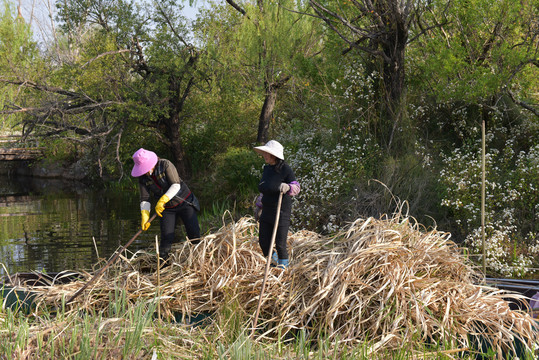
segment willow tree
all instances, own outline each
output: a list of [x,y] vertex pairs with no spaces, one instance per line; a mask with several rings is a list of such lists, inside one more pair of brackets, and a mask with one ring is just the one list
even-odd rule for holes
[[[489,106],[499,102],[504,98],[509,99],[527,113],[535,117],[539,116],[539,33],[539,1],[535,0],[512,1],[508,0],[453,0],[445,13],[447,18],[442,27],[427,29],[428,36],[420,40],[413,52],[413,66],[415,76],[422,90],[443,101],[463,102]],[[441,9],[443,2],[432,2],[436,8]],[[429,15],[432,20],[436,15],[436,11]]]
[[[367,58],[367,72],[380,74],[381,79],[376,88],[380,100],[378,104],[381,124],[374,130],[382,147],[390,152],[394,145],[395,137],[404,115],[406,92],[406,51],[411,41],[422,35],[425,30],[429,28],[439,26],[438,20],[426,23],[411,37],[413,26],[422,20],[431,7],[431,1],[413,0],[355,0],[351,1],[341,0],[308,0],[316,16],[322,20],[330,30],[337,34],[343,43],[342,53]],[[438,14],[442,20],[443,14]]]
[[182,176],[189,176],[189,169],[184,147],[182,133],[183,126],[190,117],[184,114],[185,105],[198,79],[197,68],[199,50],[190,43],[186,19],[182,15],[182,2],[173,0],[144,2],[117,0],[102,0],[97,1],[75,0],[57,2],[59,27],[62,31],[50,59],[53,71],[46,77],[37,79],[20,77],[15,84],[30,89],[34,94],[28,98],[34,105],[26,110],[25,124],[28,130],[36,131],[46,138],[56,137],[76,141],[97,152],[101,176],[103,172],[100,156],[106,157],[114,154],[120,165],[125,157],[121,152],[132,153],[134,148],[123,150],[122,141],[131,141],[133,147],[139,146],[150,139],[151,146],[170,153]]
[[30,27],[24,20],[20,14],[16,15],[15,10],[4,0],[0,17],[0,98],[1,110],[3,114],[18,114],[10,117],[3,116],[0,130],[4,130],[3,127],[9,125],[10,127],[20,122],[23,112],[22,110],[26,104],[20,102],[26,93],[25,89],[13,86],[19,79],[40,76],[40,74],[45,73],[47,68],[41,59],[37,45],[32,38],[32,33]]
[[273,118],[279,91],[286,88],[291,81],[298,75],[297,67],[299,59],[313,56],[320,51],[321,31],[312,17],[305,15],[305,1],[293,0],[274,1],[270,0],[242,1],[225,0],[239,15],[238,21],[232,30],[233,34],[232,42],[228,43],[229,65],[243,77],[247,83],[251,83],[260,88],[263,95],[263,100],[258,120],[257,142],[263,143],[268,140],[270,124]]
[[[487,198],[486,205],[487,227],[499,233],[491,239],[493,245],[496,238],[511,243],[512,258],[517,260],[520,244],[533,245],[532,238],[537,232],[537,152],[539,141],[539,0],[453,0],[446,12],[447,20],[443,26],[428,30],[428,36],[424,37],[410,53],[411,64],[421,110],[425,115],[425,136],[429,140],[438,135],[437,147],[443,141],[456,148],[444,163],[450,175],[440,180],[447,195],[444,202],[456,220],[454,234],[473,237],[474,231],[481,225],[480,194],[482,169],[473,166],[480,153],[487,152],[481,163],[486,164]],[[485,150],[482,146],[483,125],[486,125]],[[434,1],[435,8],[444,5]],[[529,174],[535,174],[533,180],[527,178]],[[497,254],[503,247],[496,247]],[[435,11],[428,16],[437,16]]]

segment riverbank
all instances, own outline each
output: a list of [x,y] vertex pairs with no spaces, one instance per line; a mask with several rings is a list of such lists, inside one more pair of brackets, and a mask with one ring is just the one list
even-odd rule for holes
[[52,179],[59,179],[83,182],[87,183],[89,171],[80,161],[71,164],[67,164],[55,162],[51,162],[46,160],[39,160],[35,161],[4,161],[0,162],[0,175],[34,177]]

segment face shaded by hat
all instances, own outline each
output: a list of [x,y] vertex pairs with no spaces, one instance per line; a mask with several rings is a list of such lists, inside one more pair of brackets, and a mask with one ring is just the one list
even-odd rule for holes
[[274,140],[269,140],[265,145],[256,147],[253,150],[262,155],[264,154],[262,153],[268,153],[274,156],[279,159],[284,160],[283,146],[278,142]]
[[135,164],[132,170],[131,175],[134,177],[138,177],[143,175],[147,173],[157,164],[158,158],[154,152],[150,151],[141,148],[134,153],[133,158]]

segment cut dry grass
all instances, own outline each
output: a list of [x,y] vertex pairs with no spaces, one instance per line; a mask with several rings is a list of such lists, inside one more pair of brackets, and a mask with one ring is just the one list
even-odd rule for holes
[[[262,302],[256,339],[273,339],[303,328],[311,339],[323,338],[336,343],[355,345],[368,341],[370,354],[400,348],[423,349],[427,343],[441,351],[472,348],[479,341],[500,354],[515,350],[515,339],[531,350],[538,340],[535,321],[524,311],[510,310],[507,300],[526,301],[522,296],[479,285],[481,278],[449,239],[448,233],[424,229],[411,218],[396,216],[383,219],[358,219],[344,232],[328,238],[306,230],[289,235],[291,266],[286,270],[271,268]],[[230,303],[239,304],[238,316],[253,317],[257,306],[265,267],[265,260],[258,245],[257,224],[249,217],[224,226],[217,232],[207,236],[197,245],[182,243],[173,248],[172,264],[160,270],[160,286],[157,287],[156,259],[150,254],[140,252],[123,257],[69,306],[74,310],[102,311],[106,309],[113,294],[122,290],[128,302],[159,302],[162,317],[172,319],[177,314],[218,313]],[[62,285],[35,287],[41,305],[60,306],[62,299],[68,298],[93,276],[87,272],[80,281]]]

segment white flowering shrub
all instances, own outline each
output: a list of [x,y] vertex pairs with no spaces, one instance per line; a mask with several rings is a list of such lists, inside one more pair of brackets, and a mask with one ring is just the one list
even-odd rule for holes
[[348,128],[341,131],[337,136],[333,136],[332,130],[320,131],[305,131],[291,135],[282,141],[288,144],[287,161],[294,171],[301,186],[301,191],[295,198],[296,203],[293,208],[293,226],[299,228],[305,228],[325,233],[332,233],[341,229],[349,214],[344,213],[340,202],[344,199],[350,200],[349,195],[355,182],[359,179],[368,178],[380,153],[378,147],[373,140],[361,138],[360,133],[361,123],[357,121],[350,124]]
[[[369,130],[375,122],[373,104],[379,100],[374,90],[374,84],[380,79],[376,72],[366,75],[365,66],[355,57],[342,57],[339,68],[341,76],[334,78],[327,77],[324,81],[330,84],[326,92],[321,93],[308,89],[300,100],[303,107],[294,102],[292,107],[278,113],[275,121],[283,126],[278,140],[285,146],[286,160],[294,171],[301,186],[301,192],[295,197],[292,218],[292,226],[298,229],[308,229],[324,233],[331,233],[340,229],[350,219],[351,197],[355,195],[354,186],[360,179],[370,180],[381,152]],[[309,130],[307,123],[313,124]]]
[[[515,152],[516,145],[513,136],[508,136],[500,151],[491,145],[500,140],[491,133],[487,133],[486,171],[485,232],[486,236],[485,247],[486,263],[488,268],[502,275],[522,277],[528,275],[538,266],[539,244],[538,230],[539,218],[539,144],[532,145],[528,151]],[[465,236],[465,242],[474,253],[478,254],[481,261],[483,243],[481,233],[481,190],[482,178],[481,145],[478,141],[453,150],[449,155],[443,157],[444,168],[440,173],[439,181],[445,190],[442,206],[447,207],[461,231]]]

